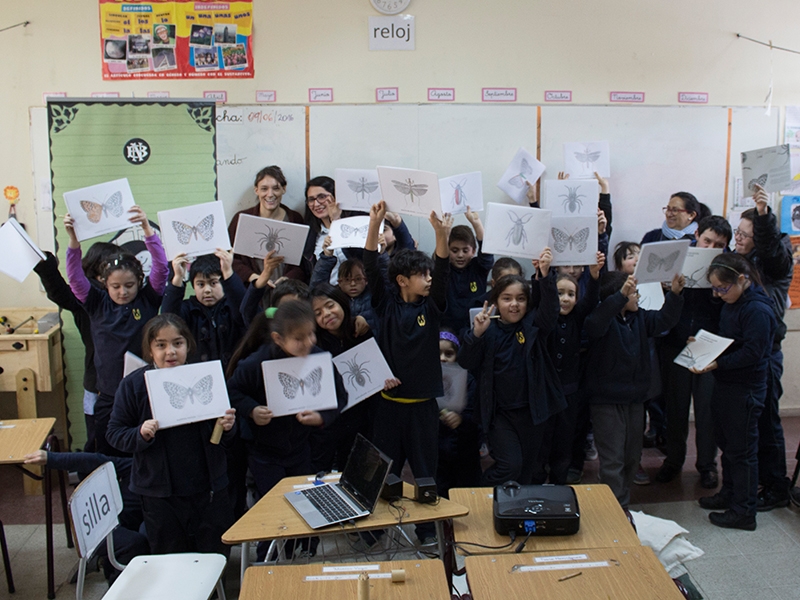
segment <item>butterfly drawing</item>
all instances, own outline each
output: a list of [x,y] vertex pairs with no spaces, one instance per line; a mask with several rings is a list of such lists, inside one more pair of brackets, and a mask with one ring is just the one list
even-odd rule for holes
[[574,155],[577,160],[584,165],[585,168],[589,169],[600,157],[602,152],[598,151],[590,152],[587,145],[584,152],[574,152]]
[[404,181],[392,180],[392,184],[397,190],[405,196],[408,196],[410,201],[413,202],[416,196],[418,197],[426,194],[428,190],[428,184],[415,184],[411,178],[408,178]]
[[346,224],[341,224],[341,231],[342,237],[347,238],[351,236],[364,238],[367,234],[369,226],[368,224],[360,227],[353,227]]
[[214,223],[214,215],[210,214],[201,220],[195,226],[191,226],[182,222],[173,220],[171,223],[180,244],[185,245],[189,244],[193,237],[197,241],[201,236],[203,240],[208,241],[212,239],[214,235],[213,227]]
[[672,269],[680,254],[680,250],[677,250],[663,257],[655,253],[648,255],[648,263],[646,269],[648,273],[652,273],[657,270],[668,271]]
[[519,188],[523,188],[528,180],[526,176],[533,174],[533,169],[525,158],[522,157],[519,169],[519,173],[509,179],[509,183],[515,187]]
[[364,177],[360,177],[357,181],[347,180],[348,187],[358,196],[360,196],[362,200],[369,196],[379,188],[379,182],[369,181]]
[[163,382],[163,386],[169,397],[170,404],[176,409],[182,409],[185,405],[187,400],[193,403],[196,398],[200,404],[205,405],[209,404],[213,399],[213,375],[207,375],[198,380],[192,387],[185,387],[179,384],[171,382]]
[[564,231],[553,226],[550,231],[554,241],[553,245],[556,252],[560,253],[565,252],[568,248],[571,252],[574,246],[577,252],[581,253],[586,251],[590,234],[590,227],[585,227],[569,235]]
[[307,387],[312,396],[317,396],[321,391],[322,387],[321,385],[323,374],[321,367],[315,367],[306,377],[299,379],[293,375],[282,372],[278,372],[278,377],[283,389],[285,397],[292,400],[296,397],[298,389],[304,395]]
[[86,213],[88,220],[92,223],[98,223],[102,217],[110,215],[114,217],[120,217],[123,213],[123,193],[119,191],[112,194],[102,203],[85,200],[80,201],[80,207]]
[[763,174],[757,178],[751,179],[748,183],[748,190],[755,191],[755,186],[758,185],[762,187],[766,185],[768,178],[768,174]]

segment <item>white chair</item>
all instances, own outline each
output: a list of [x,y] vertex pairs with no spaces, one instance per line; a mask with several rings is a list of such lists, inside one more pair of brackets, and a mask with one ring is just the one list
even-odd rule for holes
[[121,573],[103,598],[109,600],[208,600],[216,589],[220,600],[226,600],[221,578],[226,565],[226,558],[219,554],[184,553],[178,554],[137,556],[127,565],[121,565],[115,558],[112,533],[118,524],[118,516],[122,509],[122,499],[113,463],[107,462],[89,475],[75,490],[69,501],[69,510],[80,559],[76,595],[77,600],[82,600],[87,560],[103,540],[107,541],[108,559]]

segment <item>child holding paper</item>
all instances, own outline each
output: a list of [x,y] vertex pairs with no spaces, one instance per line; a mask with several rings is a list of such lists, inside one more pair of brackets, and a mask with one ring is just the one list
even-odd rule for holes
[[149,319],[142,334],[142,357],[152,365],[140,368],[123,379],[117,392],[108,429],[108,442],[117,449],[133,455],[130,490],[142,496],[142,508],[147,535],[153,554],[185,552],[211,552],[229,555],[230,547],[221,542],[221,536],[234,521],[227,493],[227,467],[224,448],[209,441],[216,423],[224,429],[223,440],[231,439],[235,422],[235,409],[228,409],[224,417],[159,430],[158,421],[153,419],[145,379],[145,372],[154,368],[167,369],[185,364],[189,353],[194,350],[194,341],[186,323],[178,316],[168,313]]

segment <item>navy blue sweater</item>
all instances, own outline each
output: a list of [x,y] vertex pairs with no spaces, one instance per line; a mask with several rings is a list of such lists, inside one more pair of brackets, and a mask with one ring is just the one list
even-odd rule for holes
[[459,334],[470,327],[469,309],[481,305],[482,299],[486,292],[486,282],[494,262],[493,254],[483,254],[482,249],[482,242],[478,241],[477,255],[463,268],[456,268],[450,264],[450,277],[447,289],[447,308],[442,316],[441,325],[452,329]]

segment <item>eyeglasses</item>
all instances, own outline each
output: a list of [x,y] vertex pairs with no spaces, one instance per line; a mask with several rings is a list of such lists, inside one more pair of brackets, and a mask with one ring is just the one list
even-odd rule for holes
[[734,284],[733,283],[725,287],[717,287],[712,285],[711,287],[712,291],[720,296],[727,294],[730,291]]
[[666,206],[662,207],[662,211],[666,214],[674,214],[690,212],[688,210]]
[[734,236],[739,238],[748,239],[754,237],[753,234],[750,234],[743,231],[738,228],[734,230]]
[[332,194],[324,193],[318,195],[314,197],[307,197],[306,202],[310,205],[316,202],[322,204],[327,203],[328,199],[332,198]]
[[363,277],[359,276],[360,277],[346,278],[339,278],[339,282],[342,283],[351,283],[360,284],[365,282],[367,278]]

